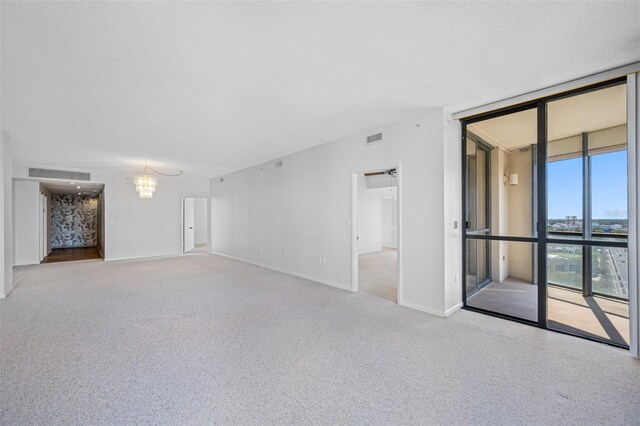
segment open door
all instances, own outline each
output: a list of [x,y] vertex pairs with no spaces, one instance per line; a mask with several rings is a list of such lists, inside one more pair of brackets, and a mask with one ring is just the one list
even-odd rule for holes
[[187,253],[193,250],[195,246],[195,239],[194,226],[195,222],[194,218],[195,206],[195,200],[192,198],[184,198],[183,201],[183,253]]

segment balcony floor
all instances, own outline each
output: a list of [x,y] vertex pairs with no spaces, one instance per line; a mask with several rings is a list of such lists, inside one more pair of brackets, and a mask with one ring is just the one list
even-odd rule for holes
[[[584,297],[580,292],[555,286],[548,286],[548,327],[554,329],[611,341],[618,344],[629,345],[629,311],[627,302],[599,296]],[[509,278],[501,282],[493,282],[480,290],[468,299],[468,305],[475,307],[532,321],[537,321],[537,286],[518,280]]]

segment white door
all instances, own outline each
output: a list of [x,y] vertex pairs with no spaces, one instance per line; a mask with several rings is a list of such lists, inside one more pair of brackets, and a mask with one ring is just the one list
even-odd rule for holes
[[39,260],[42,261],[44,260],[46,248],[46,241],[45,237],[46,233],[46,197],[42,194],[40,194],[39,205],[39,223],[40,221],[39,230],[39,242],[40,240],[39,249]]
[[47,195],[44,195],[43,221],[43,225],[44,231],[43,238],[44,256],[46,257],[50,252],[50,245],[51,247],[50,238],[50,221],[49,212],[50,212]]
[[184,237],[183,246],[183,253],[187,253],[194,249],[195,238],[194,229],[194,211],[195,203],[193,198],[184,198],[183,201],[183,239]]

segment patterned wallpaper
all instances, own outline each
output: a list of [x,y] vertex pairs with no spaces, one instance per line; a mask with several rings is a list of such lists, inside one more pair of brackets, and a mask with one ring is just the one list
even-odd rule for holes
[[53,249],[57,248],[88,247],[97,245],[97,225],[98,201],[97,196],[52,194],[51,207],[51,244]]

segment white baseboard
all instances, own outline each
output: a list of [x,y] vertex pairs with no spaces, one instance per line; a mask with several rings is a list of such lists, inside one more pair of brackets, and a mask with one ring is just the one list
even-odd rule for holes
[[180,253],[174,253],[176,254],[153,255],[134,256],[130,257],[110,258],[104,258],[103,260],[106,262],[122,261],[137,260],[149,260],[166,258],[183,256]]
[[446,313],[443,311],[433,309],[422,305],[416,304],[402,300],[399,300],[398,303],[399,305],[416,310],[430,314],[436,316],[442,317],[446,317]]
[[459,310],[463,307],[463,303],[461,302],[459,303],[445,311],[444,316],[447,317],[451,316],[453,314]]
[[273,271],[282,273],[315,282],[337,288],[343,290],[347,291],[352,292],[351,286],[346,286],[327,280],[322,279],[291,271],[284,269],[271,266],[241,258],[225,254],[211,251],[210,253],[216,255],[239,261],[256,266],[262,267]]

